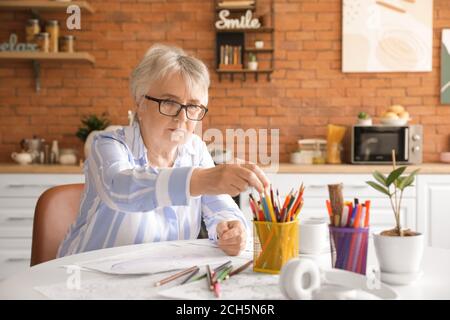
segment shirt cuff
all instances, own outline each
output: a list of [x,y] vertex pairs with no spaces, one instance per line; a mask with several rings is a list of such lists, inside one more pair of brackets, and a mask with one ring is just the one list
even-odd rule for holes
[[166,169],[162,169],[159,173],[156,183],[156,196],[157,206],[185,206],[189,204],[190,197],[190,180],[194,167],[179,167],[181,168]]

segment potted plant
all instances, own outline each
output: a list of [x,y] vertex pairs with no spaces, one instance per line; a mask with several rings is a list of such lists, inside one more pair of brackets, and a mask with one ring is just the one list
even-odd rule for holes
[[251,70],[257,70],[258,66],[258,63],[256,59],[256,55],[254,53],[250,53],[249,56],[248,65],[248,69]]
[[105,129],[109,126],[110,122],[106,117],[104,112],[100,117],[96,115],[87,115],[83,117],[81,121],[83,126],[79,128],[77,132],[76,131],[76,135],[84,144],[84,154],[86,159],[89,155],[90,149],[94,135],[100,131]]
[[370,115],[365,112],[360,112],[358,115],[358,123],[356,124],[363,126],[368,126],[372,125],[372,120],[370,116]]
[[374,245],[380,268],[382,281],[393,284],[408,284],[417,279],[420,274],[421,259],[423,254],[424,240],[423,234],[408,229],[404,230],[401,224],[401,205],[403,198],[404,192],[408,187],[412,187],[419,169],[413,171],[408,175],[403,175],[407,168],[406,166],[396,167],[395,156],[395,150],[392,150],[393,170],[386,176],[376,170],[373,175],[376,181],[367,181],[366,183],[389,198],[394,215],[396,225],[394,229],[382,231],[380,234],[374,234]]

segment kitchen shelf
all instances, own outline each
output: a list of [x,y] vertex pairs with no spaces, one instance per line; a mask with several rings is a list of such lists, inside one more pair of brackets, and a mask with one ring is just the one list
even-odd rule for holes
[[32,61],[35,83],[36,91],[40,91],[40,61],[61,61],[88,62],[94,65],[95,63],[95,58],[90,54],[86,52],[80,52],[68,53],[64,52],[52,53],[24,51],[20,52],[9,51],[5,52],[0,52],[0,61]]
[[216,32],[219,33],[228,33],[232,32],[243,33],[272,33],[274,30],[274,28],[270,27],[261,27],[259,28],[253,29],[247,28],[249,29],[232,28],[224,29],[220,29],[216,28]]
[[67,2],[57,1],[33,0],[20,0],[22,1],[14,0],[0,0],[0,10],[17,10],[56,11],[64,10],[70,5],[76,5],[82,9],[90,13],[94,13],[95,9],[86,1],[71,1]]
[[249,6],[231,7],[224,7],[216,6],[216,11],[227,10],[231,12],[236,11],[240,11],[253,10],[251,11],[255,10],[255,6]]
[[243,76],[244,82],[246,79],[246,75],[249,74],[254,74],[255,79],[257,82],[258,78],[258,74],[266,74],[267,76],[267,80],[270,81],[270,77],[272,72],[273,72],[273,69],[263,69],[251,70],[247,69],[235,70],[226,70],[216,69],[216,71],[219,75],[219,80],[221,80],[221,76],[224,74],[229,74],[231,78],[231,81],[234,81],[234,75],[237,74],[242,74]]
[[0,60],[22,60],[49,61],[54,60],[63,61],[61,60],[70,61],[85,61],[95,64],[95,57],[90,54],[86,52],[80,52],[68,53],[64,52],[52,53],[39,52],[25,51],[17,51],[19,52],[11,51],[0,52]]
[[[35,85],[36,91],[40,91],[40,63],[43,61],[59,61],[88,62],[94,65],[95,63],[95,57],[86,52],[79,52],[69,53],[65,52],[49,53],[34,51],[5,51],[0,53],[0,61],[31,61],[32,63],[35,81]],[[31,11],[32,16],[40,20],[40,11],[55,12],[59,11],[66,12],[66,9],[71,5],[76,5],[81,9],[90,13],[94,13],[95,9],[86,1],[60,1],[38,0],[0,0],[0,11]]]
[[251,47],[247,47],[243,49],[245,50],[243,51],[252,52],[272,52],[275,50],[272,48],[259,48]]
[[[240,28],[220,29],[215,27],[216,36],[215,51],[215,58],[216,70],[220,82],[225,74],[233,81],[236,74],[242,75],[241,79],[245,81],[247,74],[253,74],[256,82],[260,74],[265,74],[270,82],[274,67],[274,49],[275,45],[274,18],[274,1],[270,0],[270,12],[265,13],[262,17],[260,28]],[[220,18],[219,11],[227,9],[231,12],[227,19],[241,19],[247,10],[251,10],[252,17],[256,17],[259,13],[258,9],[264,9],[265,12],[267,8],[260,8],[256,0],[251,5],[220,7],[218,4],[220,0],[215,0],[215,18],[218,22]],[[258,54],[264,55],[263,63],[258,65],[261,69],[254,70],[244,69],[230,69],[220,68],[225,64],[241,64],[246,67],[249,60]],[[266,46],[262,48],[256,48],[252,43],[256,40],[265,41]]]

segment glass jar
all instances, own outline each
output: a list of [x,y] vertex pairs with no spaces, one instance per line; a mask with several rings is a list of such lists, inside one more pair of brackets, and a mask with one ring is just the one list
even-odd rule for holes
[[329,142],[328,141],[327,148],[327,163],[332,164],[341,164],[342,162],[341,156],[342,150],[343,148],[341,143]]
[[45,32],[44,32],[37,34],[35,38],[35,41],[38,46],[38,50],[42,52],[49,52],[49,34]]
[[39,20],[37,19],[30,19],[27,21],[26,28],[26,43],[35,43],[35,39],[36,35],[40,33],[40,29]]
[[71,53],[74,52],[74,36],[72,35],[66,35],[61,37],[60,38],[60,51],[63,52],[67,52]]
[[58,52],[58,48],[59,30],[59,25],[57,20],[49,20],[47,23],[46,27],[46,31],[49,35],[49,52]]

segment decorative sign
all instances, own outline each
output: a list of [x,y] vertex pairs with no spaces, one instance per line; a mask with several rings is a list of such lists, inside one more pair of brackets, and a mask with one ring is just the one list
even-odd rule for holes
[[215,25],[217,29],[257,29],[261,27],[261,24],[257,18],[253,18],[253,14],[251,10],[247,10],[245,14],[239,18],[231,19],[227,19],[230,15],[230,10],[220,10],[219,15],[220,20],[216,21]]
[[0,51],[37,51],[37,44],[31,43],[18,43],[18,39],[16,34],[12,33],[14,34],[11,34],[8,42],[1,43],[0,46]]

